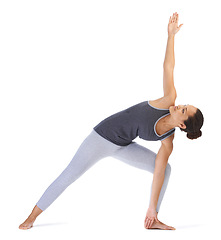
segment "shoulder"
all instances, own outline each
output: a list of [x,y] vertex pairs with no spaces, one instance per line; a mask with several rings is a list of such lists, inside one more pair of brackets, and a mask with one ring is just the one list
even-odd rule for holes
[[175,104],[176,97],[172,96],[165,96],[158,99],[154,100],[149,100],[149,103],[154,107],[162,109],[169,109],[170,106],[174,106]]
[[175,132],[174,133],[165,139],[161,141],[161,146],[163,146],[170,150],[171,153],[173,149],[173,143]]
[[165,139],[161,141],[161,148],[164,149],[165,153],[169,154],[168,155],[169,157],[173,150],[173,144],[174,134],[172,134],[172,135]]

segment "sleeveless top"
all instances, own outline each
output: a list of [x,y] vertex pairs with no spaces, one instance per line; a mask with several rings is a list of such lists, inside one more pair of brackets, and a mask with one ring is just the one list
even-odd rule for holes
[[151,106],[148,101],[144,101],[126,109],[116,113],[106,118],[98,124],[93,128],[96,132],[107,140],[117,145],[124,146],[129,145],[138,135],[142,140],[153,141],[164,140],[175,132],[175,127],[162,135],[158,135],[156,132],[155,127],[158,121],[162,118],[170,114],[169,109],[161,109]]

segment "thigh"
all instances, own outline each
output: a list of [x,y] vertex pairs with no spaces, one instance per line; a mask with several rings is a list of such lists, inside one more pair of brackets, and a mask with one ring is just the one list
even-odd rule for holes
[[113,157],[125,163],[138,168],[148,171],[152,173],[154,172],[155,165],[155,161],[157,154],[149,149],[135,142],[132,142],[132,143],[126,146],[122,147],[115,152],[112,156]]
[[113,155],[116,150],[120,148],[120,146],[113,144],[105,139],[99,135],[93,130],[92,131],[85,139],[81,144],[67,167],[65,171],[70,172],[71,170],[71,174],[73,174],[77,175],[81,174],[91,167],[100,160],[107,157]]

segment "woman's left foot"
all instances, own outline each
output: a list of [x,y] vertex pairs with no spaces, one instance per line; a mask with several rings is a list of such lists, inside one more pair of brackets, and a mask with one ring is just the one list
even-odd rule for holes
[[20,223],[19,229],[25,230],[29,229],[33,227],[33,222],[34,224],[35,219],[28,217],[21,225]]

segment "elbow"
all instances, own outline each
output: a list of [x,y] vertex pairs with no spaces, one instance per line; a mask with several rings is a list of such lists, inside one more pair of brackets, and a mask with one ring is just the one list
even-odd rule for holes
[[164,177],[165,171],[165,167],[161,167],[161,168],[156,169],[155,174],[154,172],[155,176],[160,177]]
[[173,70],[175,66],[175,63],[172,63],[164,62],[163,67],[164,69],[168,69],[171,70],[172,69]]
[[168,145],[167,146],[167,158],[169,158],[172,153],[173,149],[173,143],[172,143]]
[[168,94],[170,102],[176,104],[174,103],[177,97],[177,93],[175,87],[173,87],[170,91],[169,96]]
[[163,180],[165,176],[165,170],[167,169],[162,167],[158,169],[155,169],[154,173],[154,177],[159,180],[162,179]]
[[173,87],[173,89],[171,91],[171,96],[173,99],[175,101],[177,97],[177,92],[175,87]]
[[175,88],[174,90],[174,97],[175,101],[177,97],[177,93]]
[[173,144],[174,134],[173,134],[161,142],[162,144],[161,146],[164,151],[165,156],[164,154],[165,158],[166,156],[167,161],[168,159],[171,154],[173,150]]

